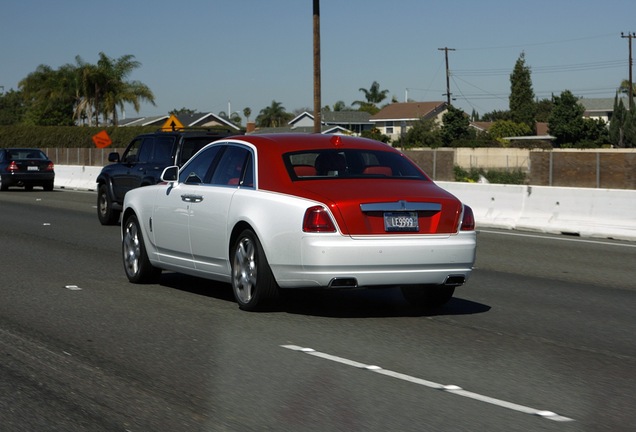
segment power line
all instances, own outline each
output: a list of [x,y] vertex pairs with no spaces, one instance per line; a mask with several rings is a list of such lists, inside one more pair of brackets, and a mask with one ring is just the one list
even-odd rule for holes
[[[625,60],[611,60],[605,61],[565,65],[558,65],[531,67],[531,72],[534,74],[572,72],[620,68],[624,67],[626,63]],[[512,72],[510,68],[495,68],[491,69],[454,69],[450,72],[456,76],[495,76],[508,75]]]

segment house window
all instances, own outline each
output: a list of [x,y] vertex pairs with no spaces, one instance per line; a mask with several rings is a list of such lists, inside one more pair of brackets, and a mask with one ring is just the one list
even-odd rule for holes
[[394,124],[394,122],[390,121],[389,121],[385,123],[386,129],[386,134],[393,134],[394,132],[394,128],[393,130]]

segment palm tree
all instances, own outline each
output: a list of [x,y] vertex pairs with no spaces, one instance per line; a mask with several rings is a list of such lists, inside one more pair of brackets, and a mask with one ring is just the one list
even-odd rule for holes
[[[620,94],[621,93],[629,95],[629,90],[630,84],[628,80],[623,80],[620,85],[618,90]],[[636,96],[636,83],[632,83],[632,96]]]
[[290,116],[280,102],[273,100],[270,106],[262,109],[256,119],[256,123],[261,127],[277,127],[281,126],[290,119]]
[[[366,103],[376,105],[382,102],[387,96],[388,90],[380,90],[380,86],[378,82],[374,81],[371,86],[369,90],[360,87],[359,91],[363,92],[365,96]],[[365,102],[357,101],[356,104],[364,103]]]
[[103,104],[104,116],[112,115],[113,123],[116,127],[118,123],[118,118],[117,107],[123,112],[125,103],[131,103],[137,113],[140,109],[140,101],[146,101],[154,105],[154,95],[149,87],[139,81],[126,82],[125,80],[135,68],[139,67],[141,63],[135,60],[133,55],[125,55],[115,60],[108,57],[100,51],[97,66],[100,75],[104,82],[103,93]]
[[244,115],[246,119],[246,123],[249,123],[249,118],[251,114],[251,108],[247,107],[243,109],[243,115]]

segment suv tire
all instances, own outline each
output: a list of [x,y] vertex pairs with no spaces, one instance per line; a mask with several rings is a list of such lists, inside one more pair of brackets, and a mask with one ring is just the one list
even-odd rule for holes
[[120,211],[113,209],[113,205],[107,186],[104,184],[100,184],[98,188],[97,211],[98,219],[102,225],[114,225],[118,223],[120,215]]

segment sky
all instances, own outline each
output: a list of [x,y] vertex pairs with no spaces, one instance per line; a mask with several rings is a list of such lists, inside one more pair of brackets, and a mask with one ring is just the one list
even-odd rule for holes
[[[632,0],[480,0],[429,1],[423,0],[320,0],[321,106],[332,105],[341,100],[348,106],[365,98],[361,88],[369,89],[375,80],[388,95],[387,101],[446,101],[445,47],[449,49],[450,90],[454,105],[471,114],[473,110],[482,115],[493,110],[508,110],[510,75],[519,56],[524,53],[536,97],[542,100],[569,90],[579,98],[613,98],[620,81],[628,79],[629,40],[620,35],[636,32],[636,2]],[[252,111],[251,119],[276,100],[290,113],[313,109],[313,0],[126,0],[7,0],[0,10],[0,91],[17,90],[20,81],[42,64],[56,69],[65,64],[75,64],[76,55],[95,65],[101,51],[113,59],[130,54],[141,64],[127,79],[144,82],[155,95],[155,105],[144,103],[137,114],[131,105],[126,107],[125,118],[164,115],[175,109],[186,108],[202,112],[242,112],[248,106]],[[632,45],[636,56],[636,38]]]

